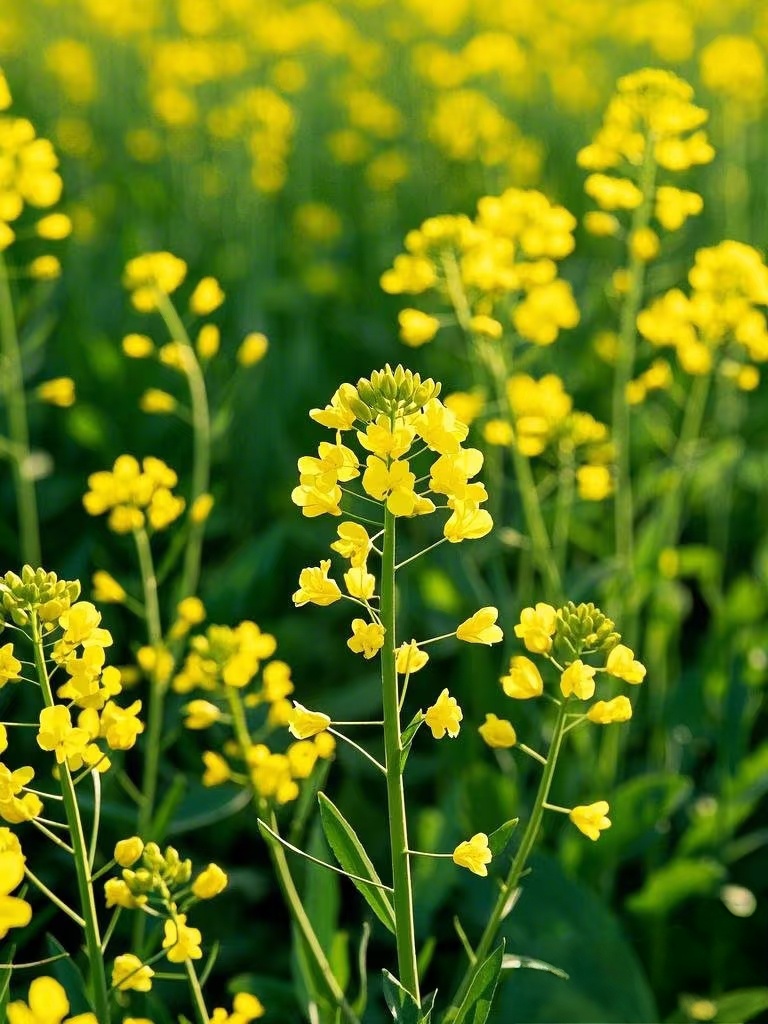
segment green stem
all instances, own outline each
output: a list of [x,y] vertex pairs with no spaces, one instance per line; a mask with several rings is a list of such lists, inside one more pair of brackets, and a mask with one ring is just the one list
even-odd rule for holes
[[408,846],[404,788],[401,766],[401,732],[398,685],[396,669],[396,616],[395,561],[396,536],[395,517],[385,508],[384,534],[382,553],[380,615],[385,632],[385,642],[381,652],[383,717],[389,827],[394,891],[393,897],[399,980],[420,1006],[419,983],[415,939],[411,874]]
[[[636,346],[636,323],[643,297],[646,269],[646,262],[630,250],[628,270],[628,289],[621,311],[618,347],[613,385],[612,408],[612,429],[616,452],[616,486],[614,507],[616,551],[619,563],[621,594],[632,599],[635,569],[634,558],[634,516],[630,459],[630,443],[631,427],[630,408],[626,395],[627,387],[634,373]],[[645,154],[640,173],[639,186],[642,193],[642,201],[633,214],[629,236],[648,228],[651,216],[655,185],[656,168],[652,137],[645,139]]]
[[573,451],[571,446],[562,445],[560,451],[558,481],[553,538],[554,559],[557,570],[562,579],[565,568],[571,515],[573,506],[575,489],[575,475]]
[[[172,338],[184,347],[183,368],[188,382],[192,411],[192,422],[194,442],[192,484],[190,496],[190,510],[200,496],[208,492],[210,480],[211,440],[210,414],[204,376],[187,331],[172,302],[166,294],[158,292],[158,308]],[[197,522],[190,519],[180,590],[181,599],[195,594],[199,583],[205,520]]]
[[188,959],[184,961],[190,989],[200,1024],[210,1024],[210,1020],[205,1003],[199,980],[196,973],[194,966],[191,960]]
[[[303,938],[308,952],[312,957],[329,995],[338,1008],[347,1024],[361,1024],[347,1001],[319,941],[293,881],[283,848],[277,840],[267,844],[282,892],[291,912],[293,919]],[[228,686],[226,690],[236,739],[244,754],[252,744],[244,708],[238,691]],[[279,836],[276,818],[273,811],[269,817],[269,826]]]
[[[73,848],[78,891],[83,919],[89,968],[89,980],[95,1015],[100,1024],[110,1024],[110,1012],[107,986],[98,920],[88,859],[88,849],[74,787],[68,764],[59,765],[58,777]],[[55,704],[47,669],[42,637],[37,614],[33,612],[31,618],[32,636],[37,674],[46,708]]]
[[[167,683],[157,672],[152,671],[150,681],[144,768],[142,783],[142,801],[139,808],[138,833],[143,839],[148,840],[153,817],[157,792],[164,705]],[[134,530],[134,536],[142,581],[149,643],[159,658],[162,644],[162,632],[156,575],[149,539],[145,529]]]
[[468,967],[444,1019],[445,1023],[454,1020],[477,972],[489,954],[504,916],[511,895],[521,879],[541,826],[544,810],[544,805],[548,798],[563,738],[566,721],[567,701],[563,701],[559,708],[544,768],[530,817],[519,847],[480,940],[475,950],[475,962]]
[[12,444],[9,449],[15,490],[21,555],[23,561],[35,567],[41,563],[40,530],[34,481],[30,478],[28,470],[30,461],[29,432],[21,355],[6,261],[0,252],[0,362],[2,366],[3,393],[7,407],[8,429]]

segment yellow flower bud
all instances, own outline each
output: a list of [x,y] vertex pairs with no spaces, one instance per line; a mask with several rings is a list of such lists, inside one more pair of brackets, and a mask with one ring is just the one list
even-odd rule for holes
[[240,365],[247,368],[257,364],[263,359],[267,352],[269,345],[267,337],[262,333],[255,332],[248,334],[239,347],[236,358]]
[[218,353],[220,346],[220,330],[216,325],[210,324],[205,324],[198,333],[196,344],[197,355],[203,360],[208,360],[214,357]]
[[226,888],[228,881],[227,875],[218,865],[211,863],[208,867],[201,872],[192,884],[192,892],[199,899],[210,899],[218,895]]
[[155,350],[154,344],[150,338],[144,335],[135,333],[132,333],[125,336],[122,341],[122,350],[127,357],[137,359],[150,357]]
[[60,377],[49,380],[38,385],[36,389],[37,397],[42,401],[63,408],[71,407],[75,401],[75,383],[70,377]]
[[488,747],[501,749],[513,747],[517,741],[515,729],[508,720],[500,719],[494,714],[488,713],[484,724],[479,727],[478,732]]
[[184,712],[187,716],[184,723],[185,727],[194,730],[198,730],[207,728],[221,718],[221,711],[218,706],[208,701],[201,699],[197,699],[190,702],[184,706]]
[[120,866],[125,868],[130,867],[141,857],[144,849],[144,844],[142,839],[137,836],[132,836],[117,843],[114,850],[114,858]]
[[217,280],[212,276],[202,278],[195,288],[190,299],[190,309],[195,315],[206,316],[221,306],[225,299],[225,294]]
[[537,667],[533,661],[525,656],[520,655],[512,658],[510,662],[509,674],[501,678],[501,684],[506,695],[514,699],[529,699],[541,696],[543,692],[543,680]]
[[207,520],[214,505],[214,499],[211,494],[205,493],[198,496],[193,503],[190,509],[190,518],[193,523],[200,524]]
[[171,413],[176,409],[177,403],[175,398],[168,393],[160,389],[154,388],[149,388],[143,394],[140,399],[139,406],[143,412],[151,414],[166,414]]

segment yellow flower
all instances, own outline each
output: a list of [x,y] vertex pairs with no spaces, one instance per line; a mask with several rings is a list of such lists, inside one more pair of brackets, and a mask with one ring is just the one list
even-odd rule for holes
[[122,708],[110,700],[105,705],[101,714],[101,724],[100,735],[105,738],[111,750],[128,750],[134,746],[137,736],[144,731],[144,725],[137,717],[142,705],[140,700],[135,701],[126,708]]
[[73,727],[69,709],[63,705],[56,705],[42,709],[39,715],[40,728],[37,737],[38,744],[43,750],[55,752],[57,763],[62,764],[69,758],[74,758],[81,754],[89,743],[91,738],[85,730]]
[[337,529],[339,540],[331,544],[331,549],[336,551],[344,558],[350,560],[350,564],[354,568],[365,565],[372,543],[366,529],[362,525],[352,522],[342,522]]
[[27,270],[31,277],[37,280],[54,280],[60,276],[61,270],[61,265],[58,259],[52,255],[42,255],[33,260],[29,265]]
[[228,1014],[224,1008],[218,1007],[214,1009],[211,1018],[211,1024],[247,1024],[262,1017],[266,1011],[259,999],[250,993],[241,992],[234,996],[232,1014]]
[[13,655],[13,644],[9,642],[0,647],[0,689],[9,681],[18,681],[20,678],[20,674],[22,666],[21,662]]
[[289,733],[300,740],[311,738],[327,729],[331,723],[331,718],[326,714],[309,710],[296,701],[288,723]]
[[583,500],[592,501],[602,501],[613,493],[613,484],[610,469],[603,465],[585,465],[578,468],[576,472],[577,485],[579,497]]
[[602,174],[592,174],[586,179],[584,187],[587,194],[592,198],[605,210],[633,210],[642,203],[642,192],[634,183],[627,179],[616,178]]
[[219,283],[214,277],[209,276],[201,279],[191,295],[189,304],[191,312],[199,316],[206,316],[221,306],[225,299],[225,295]]
[[441,692],[436,702],[427,709],[424,719],[432,734],[435,739],[442,739],[447,733],[449,737],[454,738],[459,734],[463,713],[454,697],[449,696],[449,691],[445,687]]
[[417,309],[408,308],[401,311],[398,315],[398,320],[400,328],[400,340],[411,347],[418,347],[433,340],[440,327],[440,321],[437,317],[431,316]]
[[255,332],[247,335],[238,349],[236,357],[239,364],[244,367],[250,367],[257,364],[263,359],[267,352],[269,345],[267,337],[263,333]]
[[301,607],[308,603],[324,606],[330,605],[342,597],[338,584],[327,575],[331,565],[331,560],[321,560],[319,567],[309,567],[302,570],[299,579],[299,588],[293,595],[292,599],[296,607]]
[[629,240],[629,247],[631,254],[639,260],[645,262],[649,262],[657,257],[660,249],[660,244],[658,235],[651,228],[641,228],[631,233]]
[[584,215],[583,222],[585,230],[597,237],[613,237],[620,233],[621,227],[619,220],[613,215],[604,211],[589,211]]
[[422,412],[415,419],[413,424],[417,432],[430,449],[442,455],[450,455],[457,454],[462,443],[468,435],[468,426],[457,419],[454,413],[449,409],[437,398],[432,398],[425,405]]
[[155,350],[154,344],[150,338],[144,335],[135,333],[132,333],[125,336],[122,341],[122,350],[127,357],[137,359],[146,358],[153,354]]
[[344,574],[344,580],[349,595],[362,601],[366,601],[372,598],[375,592],[376,581],[375,576],[367,571],[363,565],[355,568],[354,567]]
[[290,771],[294,779],[305,779],[310,776],[319,756],[317,749],[314,743],[308,740],[303,740],[290,745],[287,749],[286,754],[289,764]]
[[631,684],[641,684],[646,676],[646,668],[642,663],[634,659],[634,652],[627,646],[620,644],[611,650],[606,663],[606,673]]
[[0,849],[0,939],[5,938],[11,928],[25,927],[31,921],[32,911],[30,904],[18,897],[14,897],[9,894],[24,880],[24,872],[25,859],[20,849],[13,849],[6,846]]
[[477,643],[490,645],[499,642],[503,639],[503,632],[496,622],[499,612],[495,607],[489,606],[480,609],[469,618],[460,624],[456,632],[457,639],[471,643]]
[[196,341],[196,350],[198,355],[201,360],[210,360],[219,352],[221,336],[219,328],[215,325],[211,324],[204,324],[199,332]]
[[598,701],[590,707],[587,713],[587,718],[594,723],[604,725],[628,721],[632,716],[632,705],[626,696],[620,695],[608,701]]
[[536,606],[523,609],[520,622],[514,628],[515,635],[523,640],[526,649],[533,653],[546,654],[552,649],[552,638],[556,629],[556,610],[551,605],[540,602]]
[[455,849],[452,855],[454,863],[467,869],[480,876],[484,877],[488,875],[487,866],[492,860],[492,855],[488,845],[488,836],[482,832],[472,836],[470,840],[460,843]]
[[494,714],[487,712],[485,723],[479,727],[478,731],[486,744],[492,748],[509,748],[515,745],[517,741],[515,729],[508,720],[500,719]]
[[177,605],[177,613],[180,619],[191,625],[196,625],[201,623],[205,620],[206,614],[203,602],[197,596],[190,596],[181,600]]
[[226,873],[217,865],[212,863],[197,876],[192,885],[192,891],[195,897],[199,899],[209,899],[213,898],[222,892],[226,887],[228,883],[228,879]]
[[494,418],[487,421],[483,428],[483,436],[486,443],[497,446],[507,447],[513,443],[514,435],[511,425],[504,419]]
[[218,706],[208,701],[201,699],[197,699],[190,702],[184,706],[183,710],[187,717],[184,722],[185,727],[189,729],[196,730],[205,729],[219,720],[222,713]]
[[698,215],[703,210],[703,199],[699,194],[669,186],[661,186],[656,190],[655,209],[655,216],[662,227],[669,231],[678,230],[684,224],[688,217]]
[[203,493],[197,497],[190,508],[189,514],[191,522],[198,525],[206,522],[214,505],[214,499],[212,495],[207,493]]
[[131,837],[117,842],[114,851],[114,858],[120,866],[125,868],[130,867],[141,857],[144,849],[144,844],[142,839],[136,835]]
[[589,699],[594,695],[595,687],[594,677],[596,670],[591,666],[584,664],[581,659],[577,659],[562,672],[560,683],[560,688],[564,697],[575,696],[579,699],[585,700]]
[[351,622],[353,634],[347,641],[347,645],[352,652],[362,654],[367,659],[372,658],[382,647],[384,643],[385,633],[384,627],[377,623],[369,623],[359,617]]
[[155,388],[149,388],[141,396],[139,402],[140,409],[144,412],[150,414],[168,414],[173,412],[177,406],[177,402],[174,396],[165,391]]
[[462,423],[469,425],[481,414],[485,405],[485,393],[480,389],[474,389],[470,392],[455,392],[445,397],[444,403]]
[[198,929],[186,925],[186,915],[180,913],[172,920],[166,920],[164,927],[164,939],[161,947],[167,950],[167,959],[173,963],[182,963],[186,960],[194,960],[202,958],[202,951],[200,947],[201,933]]
[[499,340],[503,335],[503,325],[497,320],[491,317],[484,315],[476,315],[470,318],[469,326],[470,330],[475,334],[494,340]]
[[105,899],[107,908],[117,907],[118,906],[127,909],[135,909],[145,904],[148,900],[147,895],[134,896],[124,880],[116,878],[110,878],[105,882],[104,889]]
[[129,261],[125,268],[124,277],[124,284],[132,293],[131,297],[134,307],[142,312],[150,312],[157,307],[158,293],[169,295],[179,287],[186,275],[187,267],[184,261],[167,252],[155,252],[139,256]]
[[602,800],[589,805],[580,805],[572,809],[569,814],[569,818],[578,829],[589,838],[594,841],[598,839],[601,831],[611,827],[611,820],[607,817],[609,810],[609,805],[606,801]]
[[332,758],[336,748],[336,741],[333,735],[327,732],[323,732],[315,736],[313,740],[318,757],[324,759]]
[[134,990],[140,992],[147,992],[151,990],[154,971],[150,966],[142,964],[141,960],[133,954],[128,953],[116,957],[113,967],[112,978],[112,985],[122,991]]
[[61,1024],[70,1008],[66,993],[62,985],[52,977],[38,977],[30,984],[28,996],[28,1005],[21,1000],[10,1003],[7,1008],[8,1024]]
[[36,394],[40,400],[49,404],[63,408],[67,408],[73,405],[75,401],[75,383],[70,377],[60,377],[43,382],[36,387]]
[[47,240],[62,240],[66,238],[71,234],[72,228],[72,221],[66,214],[60,213],[54,213],[41,218],[36,224],[35,229],[38,236]]
[[388,464],[376,455],[369,455],[366,461],[366,469],[362,478],[362,486],[366,493],[377,500],[382,501],[386,500],[387,508],[393,516],[412,516],[417,503],[417,496],[414,490],[416,479],[415,474],[411,472],[407,461],[395,459]]
[[99,570],[94,573],[92,579],[93,596],[95,601],[102,603],[123,603],[127,595],[123,587],[107,571]]
[[404,642],[397,650],[396,655],[396,670],[398,674],[413,674],[425,666],[429,660],[429,654],[418,647],[417,642],[413,640],[408,643]]

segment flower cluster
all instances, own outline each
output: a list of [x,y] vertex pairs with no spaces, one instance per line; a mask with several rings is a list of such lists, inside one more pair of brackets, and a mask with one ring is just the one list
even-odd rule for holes
[[116,533],[128,533],[144,529],[147,525],[157,532],[166,529],[183,513],[185,500],[172,492],[178,482],[177,474],[161,460],[152,456],[145,457],[141,463],[132,455],[122,455],[117,458],[112,469],[92,473],[88,479],[89,491],[83,496],[83,505],[90,515],[97,516],[109,512],[108,525]]
[[[169,846],[163,852],[156,843],[144,844],[139,837],[134,836],[116,843],[113,861],[123,869],[119,877],[108,878],[104,887],[106,906],[136,910],[164,919],[162,948],[169,963],[177,964],[202,958],[202,936],[200,930],[187,924],[188,911],[197,901],[215,898],[227,887],[227,874],[217,864],[210,864],[193,878],[192,862],[188,859],[182,859],[176,849]],[[154,970],[132,953],[117,956],[113,965],[112,984],[120,990],[150,991]]]
[[[252,742],[247,716],[250,711],[259,716],[261,734],[284,727],[292,715],[292,704],[288,698],[294,690],[290,667],[283,661],[272,657],[276,650],[276,639],[249,620],[234,627],[210,625],[205,633],[191,637],[189,654],[171,683],[175,691],[184,695],[200,689],[205,697],[192,699],[184,707],[186,728],[201,731],[219,723],[234,730],[234,738],[223,743],[223,753],[209,749],[202,755],[205,768],[203,783],[208,786],[220,785],[230,780],[251,786],[258,799],[283,804],[298,798],[301,781],[308,778],[319,759],[332,757],[336,742],[327,732],[310,742],[305,741],[321,729],[310,732],[281,752],[273,752],[264,742]],[[240,762],[241,768],[232,768],[232,760]]]
[[[634,685],[642,683],[646,673],[645,667],[635,659],[633,651],[622,643],[613,622],[592,604],[575,604],[570,602],[559,609],[543,602],[524,609],[514,630],[528,652],[546,660],[558,673],[558,692],[549,696],[559,707],[558,729],[563,733],[584,721],[605,725],[628,721],[632,715],[632,705],[626,695],[610,696],[610,690],[593,701],[601,681],[608,683],[617,680]],[[505,695],[514,700],[527,700],[541,697],[545,692],[544,680],[535,661],[524,654],[511,657],[508,673],[499,680]],[[608,803],[602,800],[588,805],[580,805],[569,810],[544,803],[546,809],[566,812],[579,830],[593,840],[598,838],[600,831],[610,826]],[[493,748],[509,748],[520,744],[513,723],[489,713],[479,731],[486,744]],[[529,754],[530,748],[520,746]]]
[[[708,119],[708,112],[692,103],[693,88],[670,71],[647,68],[622,77],[604,115],[603,122],[593,141],[578,154],[578,165],[592,172],[585,181],[585,190],[601,210],[587,214],[584,225],[593,233],[600,235],[620,235],[621,225],[615,214],[635,210],[645,202],[653,200],[653,214],[659,226],[668,231],[678,230],[689,217],[702,212],[702,199],[698,194],[665,184],[655,186],[654,167],[676,173],[713,160],[714,152],[702,127]],[[644,262],[655,258],[660,247],[657,233],[647,225],[637,229],[629,239],[630,252]]]
[[638,315],[637,325],[641,335],[655,346],[673,346],[683,371],[692,375],[708,374],[719,358],[724,372],[730,373],[744,390],[753,390],[759,381],[758,370],[744,360],[759,364],[768,360],[768,328],[763,307],[768,305],[768,268],[757,250],[741,242],[725,241],[716,246],[698,250],[689,274],[690,296],[679,289],[673,289],[654,301]]
[[27,1001],[15,1000],[9,1003],[7,1007],[8,1024],[37,1024],[41,1022],[48,1024],[99,1024],[94,1013],[90,1012],[69,1016],[70,1004],[64,987],[54,977],[42,976],[33,980],[29,987]]
[[[569,284],[557,277],[557,262],[573,251],[575,219],[563,206],[553,205],[542,193],[532,190],[509,189],[500,196],[485,196],[479,200],[476,218],[446,215],[430,218],[406,236],[404,253],[396,257],[393,266],[381,278],[381,287],[390,294],[420,294],[430,291],[454,309],[462,328],[475,337],[498,340],[510,325],[521,338],[544,347],[555,341],[561,329],[575,327],[580,317]],[[412,308],[400,312],[401,340],[415,347],[433,339],[443,322],[439,318]]]
[[[39,210],[49,209],[59,201],[62,190],[62,180],[58,170],[58,158],[50,140],[38,137],[30,120],[5,113],[11,105],[11,95],[6,79],[0,69],[0,253],[9,248],[16,239],[15,225],[27,207]],[[35,237],[47,241],[58,241],[64,239],[71,233],[72,225],[69,217],[62,213],[49,213],[38,219],[33,228]],[[25,272],[36,279],[50,279],[58,277],[60,270],[59,260],[54,255],[41,255],[34,259]]]

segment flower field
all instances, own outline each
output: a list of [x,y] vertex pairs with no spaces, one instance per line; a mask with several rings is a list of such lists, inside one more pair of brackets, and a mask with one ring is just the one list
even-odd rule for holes
[[766,848],[768,629],[768,263],[768,6],[753,0],[121,0],[4,0],[0,27],[0,1020],[18,1024],[639,1024],[768,1021]]

